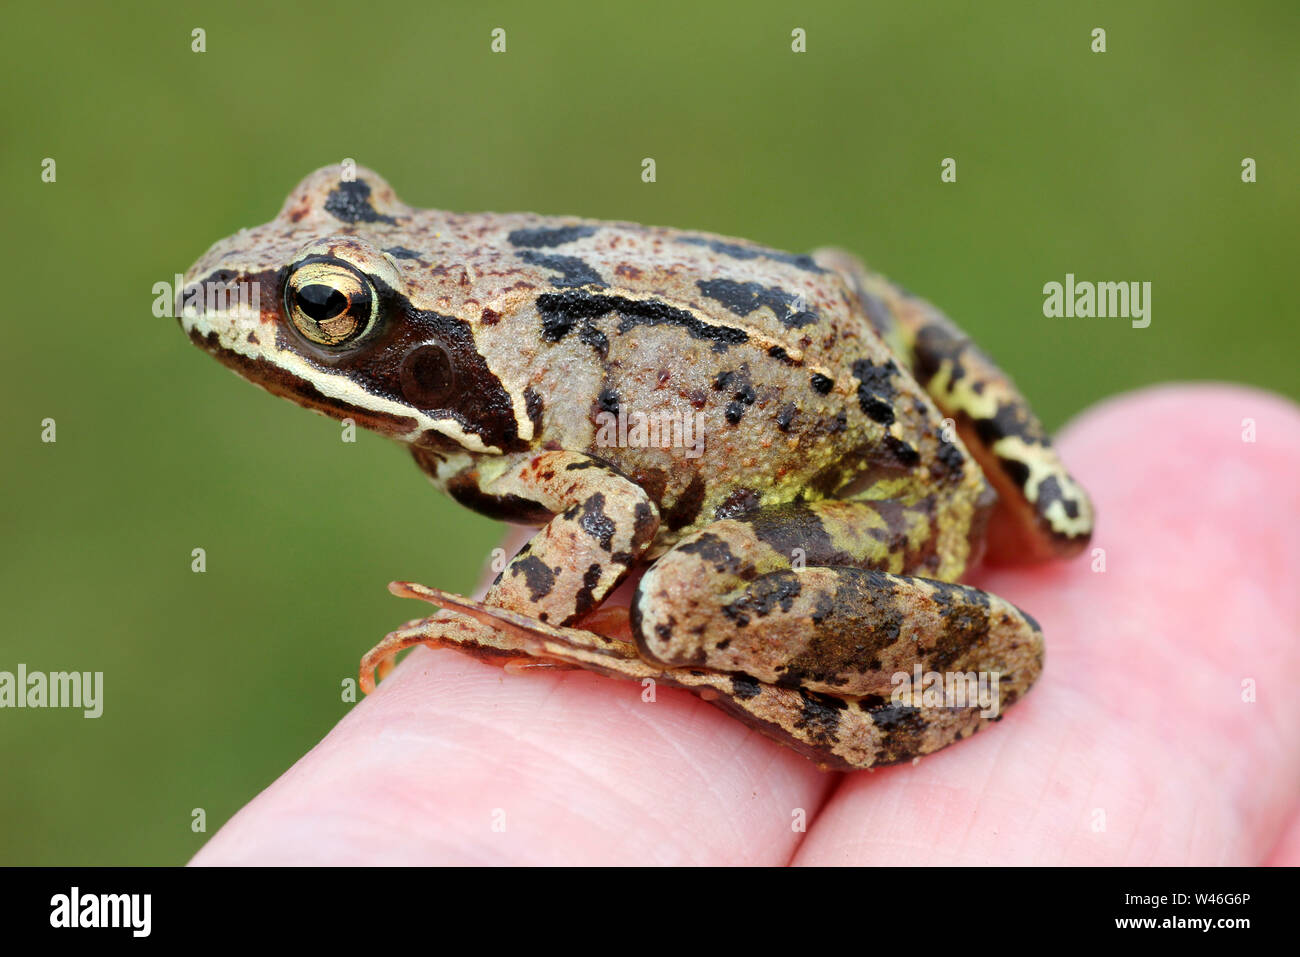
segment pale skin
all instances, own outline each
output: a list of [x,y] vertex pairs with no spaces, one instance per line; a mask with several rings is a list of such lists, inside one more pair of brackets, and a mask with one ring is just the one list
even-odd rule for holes
[[[999,724],[912,765],[846,774],[827,773],[685,692],[660,687],[653,704],[643,703],[639,686],[578,671],[533,671],[518,676],[454,653],[418,648],[310,752],[233,818],[194,858],[195,864],[654,863],[723,864],[1300,864],[1300,699],[1292,685],[1300,666],[1300,482],[1300,408],[1275,396],[1227,385],[1159,388],[1105,403],[1084,414],[1059,437],[1062,456],[1093,494],[1100,520],[1091,548],[1105,549],[1106,572],[1093,571],[1093,556],[1035,567],[983,569],[969,579],[1032,612],[1048,637],[1046,669],[1036,686]],[[393,624],[426,611],[395,599]],[[1241,441],[1245,418],[1256,421],[1256,443]],[[1255,702],[1243,702],[1243,682],[1253,683]]]

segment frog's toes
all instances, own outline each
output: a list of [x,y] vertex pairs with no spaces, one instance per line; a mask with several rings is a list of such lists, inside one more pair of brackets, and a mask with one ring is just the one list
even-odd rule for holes
[[380,681],[386,678],[393,668],[395,656],[406,648],[421,643],[422,639],[416,627],[417,622],[409,622],[404,626],[390,633],[362,657],[359,668],[359,682],[363,693],[369,695],[376,689],[376,670]]
[[370,694],[375,688],[374,673],[378,669],[380,681],[392,670],[394,658],[399,652],[415,645],[424,645],[431,648],[452,648],[489,663],[500,664],[529,654],[522,644],[510,634],[453,610],[443,608],[430,617],[410,621],[389,634],[363,657],[360,667],[360,682],[363,692]]
[[507,674],[519,675],[538,670],[568,670],[580,667],[576,665],[527,657],[522,657],[507,660],[502,667]]
[[[577,667],[622,677],[641,677],[658,673],[657,669],[642,665],[629,641],[592,631],[554,626],[511,610],[491,606],[485,602],[419,584],[399,581],[389,584],[390,591],[397,596],[417,598],[441,607],[433,617],[412,621],[391,634],[363,659],[363,666],[375,667],[401,650],[415,644],[451,648],[495,664],[502,664],[513,674],[540,667]],[[596,612],[587,617],[616,631],[628,632],[627,609],[614,609],[607,613]]]
[[394,581],[389,583],[388,589],[393,596],[418,599],[426,601],[432,604],[441,604],[440,598],[448,593],[415,582],[403,581]]

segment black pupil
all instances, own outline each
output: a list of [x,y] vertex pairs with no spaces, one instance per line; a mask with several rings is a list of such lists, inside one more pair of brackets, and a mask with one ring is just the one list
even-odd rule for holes
[[297,290],[296,295],[297,304],[304,314],[319,323],[335,317],[346,309],[348,304],[347,299],[341,292],[331,286],[323,284],[310,284]]

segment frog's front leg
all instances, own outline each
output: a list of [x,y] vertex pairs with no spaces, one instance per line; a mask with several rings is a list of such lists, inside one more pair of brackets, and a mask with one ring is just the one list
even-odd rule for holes
[[[454,497],[488,510],[552,517],[514,557],[490,587],[481,604],[513,612],[540,623],[567,624],[593,610],[617,586],[653,539],[659,524],[658,509],[644,490],[604,463],[577,452],[547,451],[491,463],[491,471],[474,469],[456,476],[447,484]],[[411,622],[389,635],[363,658],[361,665],[361,685],[366,694],[373,690],[375,669],[383,678],[397,652],[416,644],[454,648],[480,658],[504,663],[536,654],[513,633],[446,610],[430,618]],[[400,582],[389,586],[397,594],[406,595],[412,586]]]
[[606,464],[578,452],[548,451],[529,455],[509,464],[495,476],[473,475],[480,493],[492,499],[529,502],[553,516],[508,564],[487,592],[484,603],[554,624],[568,624],[595,608],[623,579],[654,538],[659,525],[658,508],[643,489]]

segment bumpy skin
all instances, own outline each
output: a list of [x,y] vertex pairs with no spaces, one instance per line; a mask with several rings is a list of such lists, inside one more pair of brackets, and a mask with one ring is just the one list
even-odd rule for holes
[[[376,174],[361,168],[351,182],[329,166],[297,186],[274,221],[217,243],[190,271],[180,321],[195,342],[254,383],[320,412],[359,423],[407,444],[435,484],[469,507],[502,519],[545,526],[478,603],[426,589],[447,611],[392,635],[365,660],[368,669],[414,639],[492,658],[531,656],[630,678],[654,677],[698,691],[830,767],[864,767],[928,752],[976,729],[985,721],[972,708],[937,711],[886,702],[890,674],[917,662],[956,670],[1003,670],[1003,706],[1028,689],[1041,664],[1041,637],[1034,622],[1000,599],[950,585],[982,552],[990,509],[999,508],[990,537],[1002,558],[1033,560],[1076,553],[1088,541],[1092,511],[1011,382],[941,314],[834,250],[798,256],[704,233],[528,214],[459,214],[409,208]],[[600,415],[623,410],[670,422],[702,416],[705,451],[602,443]],[[631,607],[636,648],[575,627],[631,570],[651,563]],[[258,307],[242,309],[191,294],[226,284],[257,284]]]

